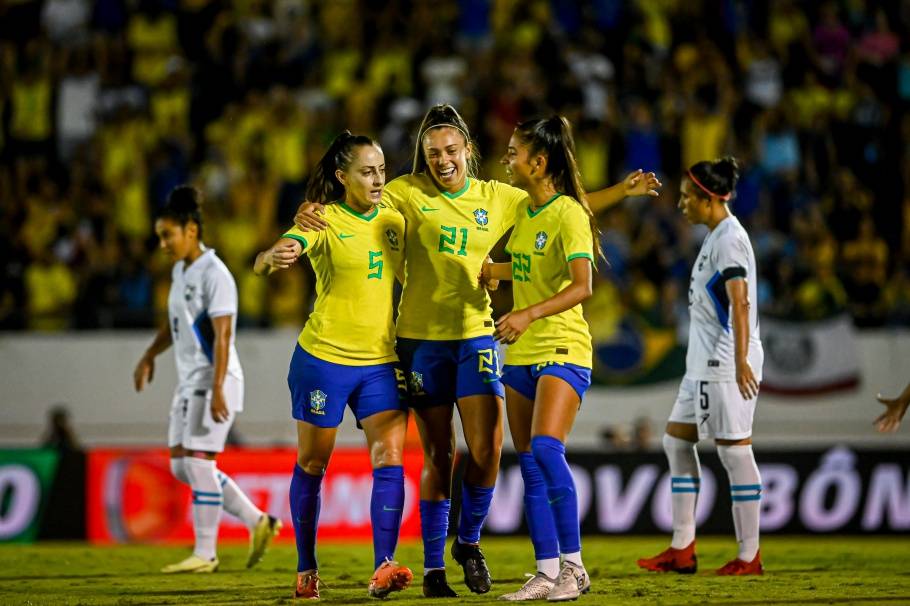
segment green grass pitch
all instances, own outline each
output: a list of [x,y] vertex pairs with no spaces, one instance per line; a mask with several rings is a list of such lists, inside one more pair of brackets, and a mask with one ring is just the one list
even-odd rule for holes
[[[858,538],[854,537],[767,537],[761,546],[767,573],[762,577],[718,578],[711,573],[736,553],[733,538],[713,537],[699,539],[699,573],[693,576],[667,575],[638,571],[634,559],[655,554],[666,546],[667,537],[586,537],[583,542],[585,563],[592,578],[592,592],[578,601],[589,604],[718,604],[763,605],[773,603],[798,604],[910,604],[910,541],[905,537]],[[276,545],[255,569],[244,570],[245,548],[239,544],[220,547],[221,569],[213,575],[161,575],[156,570],[189,554],[188,548],[151,546],[94,547],[83,544],[0,545],[0,604],[291,604],[296,556],[292,545]],[[376,602],[365,593],[372,566],[371,546],[364,544],[325,543],[318,549],[323,580],[322,602],[334,604],[360,604]],[[498,595],[518,588],[534,564],[530,544],[526,539],[484,539],[484,549],[495,580],[492,593],[482,596],[470,594],[463,585],[459,568],[449,562],[449,579],[461,598],[442,602],[495,602]],[[421,544],[408,543],[399,547],[398,559],[416,572],[415,585],[385,601],[431,603],[420,594]]]

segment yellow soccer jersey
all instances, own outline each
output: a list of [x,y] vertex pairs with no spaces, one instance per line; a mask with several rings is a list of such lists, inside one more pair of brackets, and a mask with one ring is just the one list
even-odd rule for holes
[[522,190],[499,182],[468,179],[464,190],[453,194],[440,191],[429,176],[418,174],[399,177],[387,184],[383,196],[384,202],[400,211],[405,217],[407,242],[405,276],[397,323],[398,337],[432,340],[455,340],[493,334],[489,295],[478,284],[477,278],[486,256],[498,240],[514,223],[518,206],[528,195]]
[[[515,227],[506,246],[512,258],[512,272],[514,309],[522,309],[551,297],[571,284],[569,261],[581,257],[593,261],[593,240],[587,213],[575,199],[566,195],[558,195],[541,208],[531,212],[530,199],[520,206]],[[525,365],[553,362],[569,363],[588,368],[592,368],[592,346],[590,332],[580,304],[561,313],[533,321],[526,332],[506,350],[506,364]]]
[[314,308],[298,338],[300,346],[313,356],[333,363],[360,366],[396,361],[392,318],[393,304],[393,286],[396,276],[401,276],[404,256],[404,218],[394,209],[382,205],[365,215],[361,215],[343,203],[336,203],[325,206],[325,217],[330,226],[326,230],[317,232],[303,231],[294,226],[281,237],[295,239],[303,245],[303,254],[308,254],[316,276],[316,300]]

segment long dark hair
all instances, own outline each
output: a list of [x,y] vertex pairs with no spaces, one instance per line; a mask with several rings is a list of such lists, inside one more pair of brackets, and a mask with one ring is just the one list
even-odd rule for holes
[[713,196],[718,197],[724,202],[729,201],[735,194],[735,189],[739,176],[739,164],[735,157],[729,156],[711,161],[701,161],[694,164],[687,170],[687,175],[696,187],[698,197],[709,198]]
[[328,149],[318,163],[309,179],[305,197],[307,201],[326,204],[335,202],[343,198],[345,192],[345,188],[335,175],[336,170],[346,171],[354,160],[356,147],[378,145],[373,139],[364,135],[354,135],[346,129],[334,139]]
[[191,221],[197,225],[198,231],[198,239],[202,240],[203,230],[203,223],[201,213],[201,207],[202,193],[196,188],[189,185],[181,185],[172,190],[165,205],[158,214],[158,218],[171,220],[184,228]]
[[428,167],[422,145],[424,136],[431,129],[444,126],[456,128],[464,137],[466,147],[471,146],[471,152],[467,160],[467,172],[469,177],[476,178],[479,173],[480,157],[477,147],[472,140],[466,123],[454,107],[448,104],[437,104],[427,111],[420,126],[416,142],[412,170],[412,174],[427,173]]
[[588,216],[595,251],[598,258],[604,257],[600,242],[600,232],[586,196],[575,156],[575,146],[570,123],[564,116],[554,115],[548,118],[531,120],[519,124],[516,128],[515,133],[519,141],[528,148],[531,156],[541,154],[547,156],[547,171],[557,191],[572,197],[583,207]]

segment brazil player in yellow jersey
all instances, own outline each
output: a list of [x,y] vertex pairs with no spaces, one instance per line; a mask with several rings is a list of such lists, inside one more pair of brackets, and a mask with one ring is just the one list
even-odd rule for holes
[[[490,250],[514,223],[517,209],[528,196],[525,191],[500,182],[477,180],[478,155],[464,120],[451,105],[436,105],[427,112],[418,133],[412,172],[388,183],[382,201],[403,213],[406,223],[405,277],[397,322],[397,349],[405,372],[424,452],[424,468],[421,479],[420,509],[424,556],[424,594],[428,597],[456,597],[446,580],[444,554],[448,525],[455,442],[453,423],[454,407],[459,409],[468,455],[462,486],[461,513],[451,556],[463,567],[466,586],[475,593],[489,592],[492,579],[479,546],[480,531],[489,509],[498,470],[502,439],[502,401],[504,393],[500,378],[499,352],[492,336],[494,330],[488,293],[477,284],[476,277]],[[596,193],[601,209],[616,203],[628,195],[653,194],[659,184],[653,174],[632,173],[623,183]],[[294,221],[301,227],[323,229],[333,221],[317,204],[304,204]]]
[[309,256],[317,279],[315,307],[298,338],[288,374],[293,416],[297,421],[298,457],[290,488],[290,502],[298,549],[298,571],[295,597],[319,598],[319,581],[315,547],[321,484],[346,404],[350,406],[366,435],[373,467],[371,507],[374,546],[375,572],[369,584],[369,594],[377,598],[408,587],[413,575],[409,569],[394,562],[404,500],[403,449],[407,423],[406,388],[395,351],[392,315],[394,279],[401,276],[404,251],[404,219],[397,211],[380,203],[386,174],[382,150],[370,138],[345,132],[335,139],[311,176],[307,197],[324,202],[332,227],[323,231],[304,231],[292,226],[271,248],[258,254],[254,268],[257,275],[290,267],[303,253]]
[[591,382],[592,348],[590,331],[582,313],[581,302],[591,295],[595,248],[599,251],[596,225],[579,177],[570,125],[566,118],[557,116],[521,123],[512,134],[504,160],[511,182],[527,191],[528,196],[518,209],[516,224],[506,247],[512,262],[484,264],[480,281],[512,279],[514,308],[497,321],[496,338],[508,344],[502,380],[506,387],[506,408],[514,445],[518,452],[525,489],[526,517],[538,566],[537,574],[518,590],[501,597],[507,601],[547,600],[554,601],[574,600],[591,588],[581,557],[580,532],[574,481],[565,457],[565,444],[584,394]]

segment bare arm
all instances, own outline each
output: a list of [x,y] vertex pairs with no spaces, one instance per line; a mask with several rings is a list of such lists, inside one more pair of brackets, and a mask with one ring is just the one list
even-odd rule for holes
[[254,273],[258,275],[269,275],[279,270],[288,268],[294,264],[302,252],[302,244],[293,238],[280,238],[273,246],[268,249],[257,254],[254,264]]
[[325,210],[324,205],[316,202],[310,202],[304,201],[299,206],[294,218],[295,224],[301,229],[305,231],[320,231],[327,228],[328,224],[323,217]]
[[592,262],[586,258],[576,258],[569,262],[569,267],[571,282],[568,286],[551,297],[528,307],[524,309],[514,310],[497,319],[495,335],[496,339],[508,343],[514,343],[527,329],[532,322],[539,319],[560,313],[572,308],[591,296],[592,292]]
[[643,195],[654,197],[659,195],[658,189],[662,185],[653,172],[645,173],[641,168],[626,176],[623,181],[606,188],[586,194],[592,211],[596,214],[606,210],[621,202],[627,197]]
[[731,302],[734,339],[734,349],[736,373],[736,381],[745,400],[758,396],[759,385],[748,361],[748,350],[750,337],[749,320],[749,314],[750,302],[748,296],[747,282],[745,278],[727,279],[726,286],[726,291]]
[[875,425],[878,431],[883,432],[894,432],[899,428],[900,424],[910,405],[910,385],[909,383],[899,397],[895,398],[884,398],[880,393],[877,396],[878,401],[886,406],[887,410],[875,420]]
[[157,331],[153,340],[141,357],[134,370],[134,386],[137,392],[142,391],[153,379],[155,367],[155,357],[170,347],[172,343],[172,336],[168,325],[164,325]]
[[219,423],[227,420],[230,414],[223,394],[223,385],[226,374],[230,350],[230,342],[232,334],[232,325],[233,315],[222,315],[211,319],[214,331],[213,360],[214,374],[212,388],[212,397],[210,406],[213,419]]
[[492,280],[512,280],[512,267],[511,263],[496,263],[490,262],[483,265],[480,278],[481,284],[486,283]]

